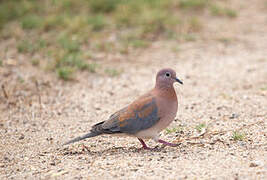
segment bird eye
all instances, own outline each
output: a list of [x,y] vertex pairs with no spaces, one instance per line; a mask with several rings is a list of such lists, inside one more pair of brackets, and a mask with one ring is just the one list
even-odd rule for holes
[[171,75],[168,71],[165,75],[166,77],[170,77]]

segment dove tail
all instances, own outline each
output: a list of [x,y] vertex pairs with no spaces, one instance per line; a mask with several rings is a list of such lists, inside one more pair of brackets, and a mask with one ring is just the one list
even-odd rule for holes
[[92,128],[90,132],[82,136],[78,137],[75,138],[63,144],[63,145],[67,145],[73,143],[74,143],[81,140],[93,137],[100,135],[104,133],[102,130],[102,126],[101,126],[104,122],[105,121],[101,122],[97,124],[95,124]]

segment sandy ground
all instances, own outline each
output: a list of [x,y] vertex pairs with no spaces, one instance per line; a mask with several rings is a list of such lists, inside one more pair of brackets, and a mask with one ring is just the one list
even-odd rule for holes
[[[123,179],[266,179],[267,164],[267,133],[266,128],[267,106],[267,8],[262,1],[256,0],[239,5],[237,1],[233,1],[233,5],[238,9],[239,15],[235,20],[227,19],[211,18],[200,39],[195,42],[186,42],[164,41],[156,42],[149,48],[121,59],[110,55],[107,62],[125,71],[119,76],[113,78],[99,74],[80,73],[76,81],[72,82],[63,82],[56,79],[53,74],[33,68],[28,61],[18,61],[24,56],[16,56],[16,52],[11,49],[6,56],[19,60],[14,63],[10,60],[4,67],[0,67],[1,86],[4,84],[8,98],[1,91],[0,102],[0,179],[108,179],[112,178]],[[128,104],[137,97],[153,87],[155,79],[155,74],[161,67],[171,67],[175,69],[178,75],[184,82],[183,86],[175,85],[179,99],[179,108],[176,120],[169,126],[179,130],[171,133],[162,132],[161,138],[165,140],[182,143],[179,147],[174,148],[161,146],[152,141],[148,141],[149,147],[157,146],[157,150],[153,151],[140,150],[141,145],[136,138],[104,136],[90,139],[64,147],[60,145],[70,139],[88,132],[91,125],[108,118],[110,114]],[[234,131],[244,134],[243,141],[235,141],[232,136]],[[208,125],[202,132],[198,132],[195,127],[203,122]],[[25,79],[23,83],[18,83],[21,78]],[[39,85],[34,84],[36,79]]]

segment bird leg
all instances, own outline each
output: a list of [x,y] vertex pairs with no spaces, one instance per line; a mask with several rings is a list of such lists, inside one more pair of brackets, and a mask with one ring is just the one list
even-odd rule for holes
[[149,148],[141,138],[138,138],[138,139],[142,145],[143,147],[143,149],[148,150],[152,150],[152,148]]
[[179,145],[180,144],[176,144],[164,141],[164,140],[159,139],[158,142],[168,146],[175,147]]

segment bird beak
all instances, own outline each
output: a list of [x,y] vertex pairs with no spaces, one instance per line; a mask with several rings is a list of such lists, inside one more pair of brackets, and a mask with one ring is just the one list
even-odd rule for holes
[[181,84],[183,84],[183,83],[180,79],[176,78],[174,79]]

